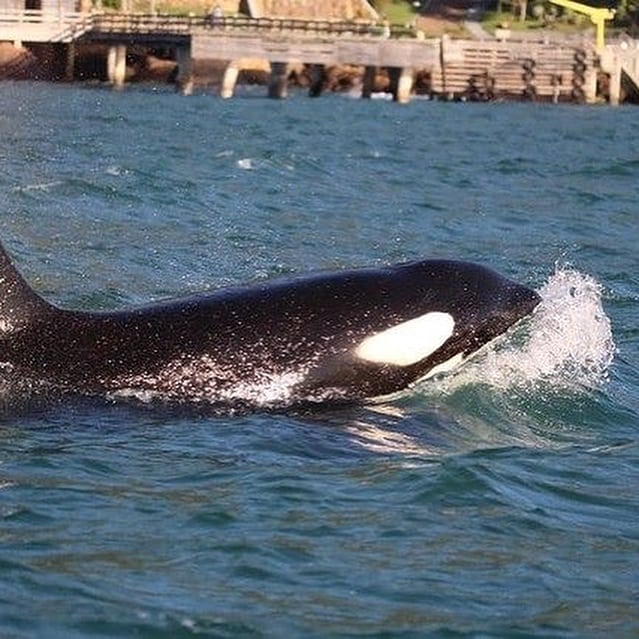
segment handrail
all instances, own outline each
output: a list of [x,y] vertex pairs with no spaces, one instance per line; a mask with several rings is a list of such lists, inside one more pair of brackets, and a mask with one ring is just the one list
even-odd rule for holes
[[289,32],[336,36],[345,35],[400,38],[415,37],[416,33],[413,28],[400,25],[385,26],[379,23],[358,21],[309,20],[281,18],[253,18],[241,15],[220,17],[214,16],[180,16],[165,14],[121,13],[74,12],[56,11],[7,11],[0,9],[0,25],[9,23],[13,26],[43,24],[51,24],[82,25],[82,33],[90,30],[100,33],[118,34],[157,33],[187,35],[196,30],[256,32]]
[[[286,32],[300,32],[316,34],[339,35],[379,36],[385,31],[382,25],[369,22],[356,22],[321,20],[322,21],[281,18],[252,18],[244,16],[184,16],[141,14],[119,14],[103,13],[94,17],[94,29],[103,32],[115,32],[124,31],[128,33],[156,32],[184,33],[196,29],[229,31]],[[393,25],[390,30],[390,37],[415,37],[415,32],[411,28]]]
[[253,18],[245,16],[226,16],[222,17],[208,16],[205,20],[205,25],[212,28],[231,29],[304,31],[333,33],[352,33],[368,35],[380,29],[379,25],[369,22],[355,22],[332,20],[307,20],[296,18]]
[[81,12],[51,11],[36,10],[10,11],[0,9],[0,23],[13,23],[22,24],[26,23],[33,24],[59,22],[73,23],[85,20],[90,14]]

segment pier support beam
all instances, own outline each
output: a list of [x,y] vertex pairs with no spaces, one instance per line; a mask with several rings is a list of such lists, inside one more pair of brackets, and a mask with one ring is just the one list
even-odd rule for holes
[[615,55],[612,59],[610,70],[609,101],[612,106],[617,106],[620,104],[621,94],[622,67],[620,58]]
[[288,65],[284,62],[271,62],[271,75],[268,88],[268,97],[279,99],[287,98],[288,82]]
[[235,61],[230,61],[224,73],[220,92],[220,96],[224,99],[229,99],[233,96],[239,73],[239,64]]
[[112,46],[108,48],[107,57],[107,79],[110,84],[114,84],[115,72],[115,66],[116,48]]
[[239,58],[230,60],[225,70],[220,91],[220,96],[225,99],[233,97],[240,72],[247,71],[262,74],[268,74],[271,70],[271,66],[267,59],[261,58]]
[[65,81],[70,82],[74,81],[75,57],[76,50],[75,48],[75,44],[76,43],[72,42],[67,45],[66,52],[65,77]]
[[109,48],[107,59],[107,73],[108,81],[116,88],[123,88],[126,76],[126,46],[119,44]]
[[364,71],[362,93],[362,98],[370,99],[374,90],[375,79],[376,75],[376,67],[372,66],[366,66]]
[[597,99],[597,70],[592,65],[588,65],[585,77],[584,89],[585,101],[588,104],[594,104]]
[[395,101],[401,104],[409,103],[414,81],[414,76],[413,69],[408,67],[398,68],[400,67],[389,67],[389,73],[391,84],[391,92]]
[[310,81],[309,94],[310,97],[319,97],[322,91],[325,75],[324,65],[320,64],[311,64],[309,68]]
[[176,87],[177,91],[186,96],[192,94],[194,84],[193,61],[191,54],[191,48],[189,44],[176,47],[176,59],[178,68],[176,82]]

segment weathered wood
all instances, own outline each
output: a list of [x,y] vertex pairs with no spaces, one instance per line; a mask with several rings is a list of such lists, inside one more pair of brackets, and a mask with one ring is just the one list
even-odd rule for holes
[[239,66],[235,61],[231,61],[225,71],[220,92],[220,96],[225,99],[229,99],[233,96],[240,70]]
[[368,100],[372,96],[374,89],[375,78],[377,69],[373,66],[366,66],[364,71],[362,91],[362,97]]
[[107,76],[110,83],[117,88],[122,88],[124,85],[126,77],[126,45],[119,44],[109,48],[107,62]]
[[340,64],[354,64],[368,66],[386,66],[423,68],[432,66],[437,63],[439,55],[439,41],[434,39],[426,41],[412,40],[388,40],[341,37],[337,38],[315,37],[275,34],[230,33],[199,32],[193,34],[193,57],[200,59],[234,59],[240,57],[261,57],[273,62],[288,62],[331,65]]
[[[446,97],[480,99],[514,95],[531,98],[594,100],[598,59],[593,49],[576,46],[510,41],[485,41],[442,39],[418,39],[411,30],[393,29],[387,38],[380,26],[369,22],[343,22],[235,17],[212,18],[201,16],[188,17],[136,14],[60,14],[54,16],[21,12],[12,22],[0,16],[0,36],[7,28],[14,34],[22,33],[24,37],[8,38],[29,41],[23,34],[30,33],[35,39],[46,24],[46,41],[68,41],[103,42],[117,47],[134,44],[150,46],[172,46],[179,50],[190,48],[192,59],[234,60],[257,57],[273,64],[341,65],[348,64],[374,68],[412,69],[430,73],[432,94]],[[403,87],[409,86],[410,73],[405,72]],[[39,29],[26,31],[25,22]],[[16,23],[23,31],[15,31]]]
[[626,42],[620,45],[607,46],[601,53],[601,69],[610,76],[609,99],[612,104],[617,104],[621,100],[622,86],[636,98],[639,97],[639,47],[635,40],[634,44]]
[[193,70],[193,60],[191,54],[190,46],[186,45],[176,47],[176,54],[178,74],[176,80],[176,89],[183,95],[192,95],[194,83]]
[[0,15],[0,41],[70,43],[85,33],[91,26],[91,15],[77,12],[67,12],[61,13],[55,12],[29,11],[3,11]]
[[490,99],[501,96],[519,96],[531,99],[537,98],[559,100],[562,96],[577,100],[594,100],[589,84],[596,60],[593,52],[565,46],[523,42],[480,42],[460,40],[446,43],[443,47],[442,63],[433,71],[432,88],[435,93],[453,97],[477,99]]

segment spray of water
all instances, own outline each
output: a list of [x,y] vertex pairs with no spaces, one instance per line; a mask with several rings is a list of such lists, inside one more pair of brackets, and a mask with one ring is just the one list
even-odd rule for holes
[[571,268],[558,266],[539,291],[542,301],[531,318],[518,327],[504,339],[486,349],[456,375],[441,382],[442,390],[456,390],[461,386],[479,383],[502,389],[538,384],[564,390],[593,390],[605,383],[616,349],[609,320],[602,306],[602,288],[594,278]]

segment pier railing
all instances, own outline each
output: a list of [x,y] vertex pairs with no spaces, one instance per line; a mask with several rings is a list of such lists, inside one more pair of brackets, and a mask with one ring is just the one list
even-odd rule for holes
[[0,39],[32,41],[68,42],[90,31],[105,34],[150,34],[187,36],[195,32],[210,30],[226,32],[265,33],[279,32],[313,36],[320,35],[354,37],[413,38],[417,35],[415,29],[401,25],[383,25],[375,22],[288,19],[280,18],[253,18],[241,15],[231,16],[180,16],[163,14],[109,13],[87,13],[59,11],[8,11],[0,9]]
[[94,29],[103,33],[157,33],[186,34],[203,29],[265,33],[272,32],[293,32],[299,34],[340,36],[409,37],[415,37],[416,33],[414,29],[399,25],[386,26],[369,22],[316,20],[273,18],[253,18],[245,16],[184,16],[141,14],[125,14],[105,13],[94,16]]
[[189,35],[198,27],[202,26],[204,19],[200,16],[174,16],[170,15],[105,13],[93,15],[92,31],[99,34],[125,34],[129,35],[146,34],[171,35]]
[[71,42],[92,28],[92,14],[80,12],[30,10],[20,11],[0,10],[0,40],[43,42]]
[[78,12],[54,11],[30,10],[19,11],[0,9],[0,22],[12,24],[18,24],[67,23],[81,20],[87,14]]
[[[279,68],[292,61],[312,65],[354,64],[371,68],[380,67],[426,71],[432,94],[481,100],[518,94],[526,99],[580,100],[593,101],[596,93],[597,70],[602,68],[611,75],[611,86],[619,87],[622,81],[639,86],[639,49],[633,41],[614,51],[608,46],[603,54],[610,54],[611,61],[586,43],[547,44],[529,41],[509,42],[419,38],[412,29],[371,22],[320,21],[236,16],[185,16],[125,13],[77,13],[30,11],[8,12],[0,10],[0,40],[31,42],[72,42],[83,36],[85,41],[108,44],[119,56],[122,79],[126,68],[126,47],[132,44],[174,46],[182,67],[190,71],[193,60],[217,59],[235,62],[247,59],[267,60]],[[73,47],[69,47],[70,55],[67,65],[72,75]]]

